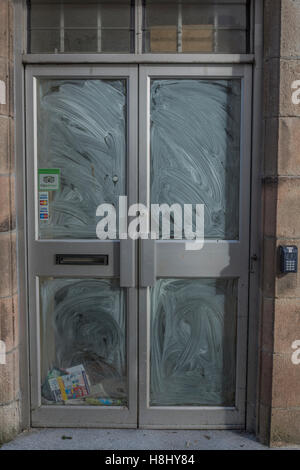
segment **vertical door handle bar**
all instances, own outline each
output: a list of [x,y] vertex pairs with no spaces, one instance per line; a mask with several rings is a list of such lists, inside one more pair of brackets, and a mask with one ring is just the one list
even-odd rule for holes
[[148,239],[141,239],[141,255],[140,278],[140,283],[141,287],[147,287],[154,286],[156,281],[156,265],[157,261],[156,254],[156,240]]
[[124,240],[120,240],[120,287],[135,287],[136,283],[135,274],[136,269],[135,262],[135,241],[131,239]]

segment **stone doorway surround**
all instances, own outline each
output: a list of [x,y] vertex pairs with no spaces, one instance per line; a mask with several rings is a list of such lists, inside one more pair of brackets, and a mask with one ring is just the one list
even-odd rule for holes
[[13,82],[14,64],[13,41],[14,34],[13,23],[14,12],[12,1],[0,0],[0,7],[0,274],[0,340],[4,342],[6,351],[4,358],[5,364],[0,364],[0,442],[9,439],[20,430],[19,369],[19,356],[18,311],[16,245],[15,191],[14,128],[14,93]]
[[[300,245],[300,105],[292,102],[293,83],[300,79],[300,0],[264,0],[264,111],[259,124],[264,126],[264,146],[260,179],[263,188],[261,246],[262,261],[260,274],[261,284],[260,292],[261,306],[259,314],[259,369],[257,373],[259,378],[257,392],[255,429],[258,439],[263,443],[271,446],[300,444],[300,365],[292,362],[293,343],[300,339],[300,274],[278,275],[278,244],[289,244]],[[13,78],[14,68],[13,39],[13,4],[22,0],[0,0],[0,203],[0,338],[6,345],[6,364],[0,364],[0,443],[9,440],[21,430],[21,407],[19,379],[19,325],[25,325],[20,321],[25,307],[20,305],[18,314],[16,238],[23,228],[15,223],[15,212],[14,115],[15,111]],[[18,264],[24,264],[25,254],[19,245]],[[20,91],[16,87],[15,96],[20,100]]]
[[266,0],[264,7],[264,135],[263,198],[263,259],[262,282],[261,343],[260,356],[259,437],[262,442],[272,445],[279,445],[283,443],[300,443],[300,366],[292,363],[292,344],[300,338],[300,274],[279,275],[278,270],[278,246],[282,244],[291,244],[300,246],[300,104],[292,104],[293,82],[300,79],[300,2],[289,0]]

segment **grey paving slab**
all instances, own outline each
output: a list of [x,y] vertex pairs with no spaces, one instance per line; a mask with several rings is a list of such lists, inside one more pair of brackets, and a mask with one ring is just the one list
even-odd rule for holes
[[14,440],[2,446],[1,450],[97,450],[150,450],[154,449],[161,450],[266,450],[267,448],[256,441],[255,437],[244,432],[226,431],[191,431],[153,430],[87,429],[51,429],[35,429],[21,434]]

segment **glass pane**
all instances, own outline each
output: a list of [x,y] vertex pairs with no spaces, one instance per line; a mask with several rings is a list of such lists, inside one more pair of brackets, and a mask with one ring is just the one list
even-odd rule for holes
[[69,4],[64,6],[64,21],[65,27],[69,27],[73,28],[80,27],[97,27],[97,5],[95,4],[75,5]]
[[60,46],[60,34],[59,30],[54,29],[50,30],[42,29],[44,30],[33,30],[31,34],[31,53],[41,53],[45,52],[50,53],[58,53]]
[[117,4],[109,3],[105,4],[105,3],[101,4],[100,10],[101,12],[101,23],[103,27],[121,27],[129,29],[131,26],[131,13],[130,2],[126,2],[122,3],[115,3]]
[[150,382],[150,406],[234,406],[235,400],[236,338],[237,300],[237,281],[228,279],[162,279],[157,281],[155,287],[151,289],[151,311]]
[[39,80],[38,93],[37,146],[39,171],[46,169],[60,170],[60,184],[59,189],[40,192],[38,197],[43,199],[45,206],[49,206],[47,219],[43,219],[40,208],[39,235],[41,239],[85,238],[96,239],[96,225],[99,220],[96,216],[96,207],[103,203],[111,203],[117,208],[119,196],[126,194],[126,80],[55,80]]
[[121,53],[132,52],[131,47],[131,42],[132,38],[131,33],[126,30],[122,30],[114,29],[111,30],[107,29],[103,29],[101,39],[101,51],[105,53],[110,53],[119,52]]
[[35,4],[31,6],[30,15],[30,26],[33,28],[37,27],[38,28],[56,27],[56,28],[60,26],[60,14],[61,8],[60,4]]
[[145,18],[146,28],[149,28],[153,26],[164,25],[177,25],[178,17],[178,7],[176,3],[163,3],[165,2],[155,3],[151,4],[150,2],[146,2]]
[[236,49],[236,53],[244,53],[244,48],[243,44],[245,43],[246,39],[246,33],[243,31],[233,31],[219,30],[217,34],[217,51],[219,52],[230,53],[233,47],[237,48]]
[[221,2],[218,4],[207,5],[199,3],[192,3],[184,4],[182,10],[182,21],[184,25],[196,25],[194,24],[203,25],[208,24],[212,25],[217,22],[217,26],[238,27],[246,29],[246,13],[245,2],[241,4],[240,3],[227,5],[222,6]]
[[89,29],[90,30],[81,29],[75,30],[77,29],[69,29],[65,30],[64,37],[65,53],[80,52],[97,52],[97,30]]
[[176,26],[166,26],[162,27],[158,26],[153,26],[149,31],[145,31],[144,36],[145,52],[160,53],[177,53],[177,30]]
[[[205,238],[234,240],[239,238],[239,193],[241,86],[239,79],[217,80],[187,79],[156,79],[151,81],[151,123],[150,140],[151,162],[151,204],[158,204],[190,204],[205,204],[204,230]],[[194,220],[193,229],[196,229]]]
[[[230,2],[226,0],[209,2],[200,0],[193,0],[185,2],[164,0],[146,0],[144,20],[144,52],[166,52],[207,53],[211,52],[224,53],[247,53],[247,26],[248,2],[244,1]],[[226,36],[218,35],[224,31]]]
[[214,47],[215,35],[214,31],[213,26],[208,24],[200,27],[196,25],[183,25],[182,30],[182,52],[190,53],[197,52],[214,52]]
[[114,280],[90,279],[41,278],[40,283],[40,323],[41,345],[41,392],[43,404],[90,405],[127,405],[126,330],[125,293]]

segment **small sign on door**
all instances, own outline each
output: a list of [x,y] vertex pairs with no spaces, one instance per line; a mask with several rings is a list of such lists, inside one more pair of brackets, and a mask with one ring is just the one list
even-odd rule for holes
[[39,216],[40,220],[46,220],[46,222],[49,218],[49,197],[48,192],[39,192]]
[[39,191],[44,191],[59,190],[60,186],[60,169],[38,169],[38,177]]

